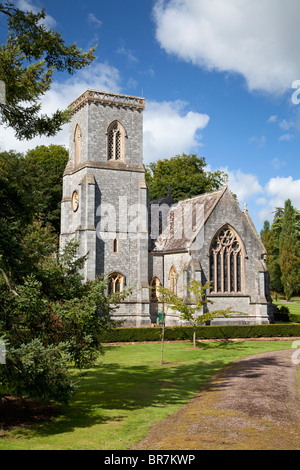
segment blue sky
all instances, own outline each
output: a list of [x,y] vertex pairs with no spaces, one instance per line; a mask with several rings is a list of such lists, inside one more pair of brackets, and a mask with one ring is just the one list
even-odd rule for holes
[[[36,10],[44,7],[47,13],[46,26],[61,32],[66,43],[76,42],[83,51],[98,43],[95,60],[91,66],[71,76],[56,73],[51,91],[43,98],[43,111],[51,113],[57,108],[65,107],[88,88],[146,97],[146,108],[144,115],[144,163],[183,153],[196,153],[205,158],[210,170],[222,169],[228,172],[230,189],[236,194],[242,208],[245,202],[259,232],[265,219],[272,221],[274,208],[282,205],[289,197],[296,208],[300,209],[299,143],[300,127],[300,108],[295,80],[300,80],[300,64],[298,48],[300,41],[300,29],[298,23],[300,4],[298,0],[179,0],[104,0],[100,1],[56,0],[15,0],[15,4],[24,9]],[[34,139],[28,142],[17,142],[10,129],[0,128],[0,146],[23,151],[41,144],[59,143],[68,146],[68,130],[67,126],[53,139]],[[0,35],[4,34],[4,28],[0,28]]]

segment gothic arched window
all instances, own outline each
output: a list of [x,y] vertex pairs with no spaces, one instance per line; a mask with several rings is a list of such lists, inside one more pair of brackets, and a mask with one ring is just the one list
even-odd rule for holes
[[117,121],[113,121],[109,126],[107,132],[107,161],[121,161],[125,159],[125,141],[126,133],[124,127]]
[[210,264],[209,268],[210,274],[210,281],[212,281],[212,292],[219,293],[239,293],[243,291],[243,273],[244,269],[243,258],[243,249],[240,239],[232,228],[227,226],[221,229],[215,237],[211,245],[210,254]]
[[114,273],[109,276],[108,287],[108,293],[110,294],[122,292],[124,287],[124,277],[119,273]]
[[159,292],[160,281],[159,280],[157,277],[153,277],[150,283],[150,300],[152,301],[156,301],[158,300]]
[[82,138],[82,134],[81,129],[79,124],[77,124],[75,130],[74,136],[75,150],[75,166],[77,166],[80,164],[81,160],[81,150]]
[[169,288],[172,292],[176,294],[177,292],[177,274],[176,269],[172,266],[169,273]]

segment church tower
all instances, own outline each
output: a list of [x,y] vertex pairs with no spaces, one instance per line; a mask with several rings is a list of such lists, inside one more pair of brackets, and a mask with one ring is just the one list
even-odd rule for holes
[[143,112],[145,105],[145,99],[124,95],[87,90],[69,106],[71,113],[69,144],[69,160],[63,176],[63,189],[60,242],[62,246],[69,240],[74,238],[80,242],[79,255],[89,254],[84,270],[84,280],[91,280],[102,274],[109,276],[109,292],[117,292],[128,287],[134,287],[133,294],[120,304],[117,316],[126,320],[126,324],[134,326],[149,325],[148,254],[148,246],[147,207],[148,195],[144,172],[142,151],[143,141]]

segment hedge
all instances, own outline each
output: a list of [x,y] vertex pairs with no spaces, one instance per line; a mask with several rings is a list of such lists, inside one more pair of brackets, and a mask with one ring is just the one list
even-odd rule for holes
[[[290,337],[300,337],[300,324],[270,324],[266,325],[241,325],[211,326],[200,326],[196,328],[196,337],[198,340],[211,339],[255,338]],[[103,343],[134,342],[161,341],[162,327],[137,327],[127,328],[123,327],[113,329],[102,334],[99,339]],[[164,338],[166,341],[187,340],[192,340],[193,331],[193,327],[185,326],[178,326],[174,327],[165,327],[165,333]]]

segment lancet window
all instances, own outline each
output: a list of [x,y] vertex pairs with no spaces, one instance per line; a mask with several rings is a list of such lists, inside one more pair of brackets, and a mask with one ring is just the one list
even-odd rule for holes
[[81,154],[82,138],[82,134],[81,129],[79,124],[77,124],[75,130],[74,136],[75,150],[75,166],[77,166],[80,164],[81,160]]
[[176,269],[172,266],[169,273],[169,288],[172,292],[176,294],[177,292],[177,274]]

